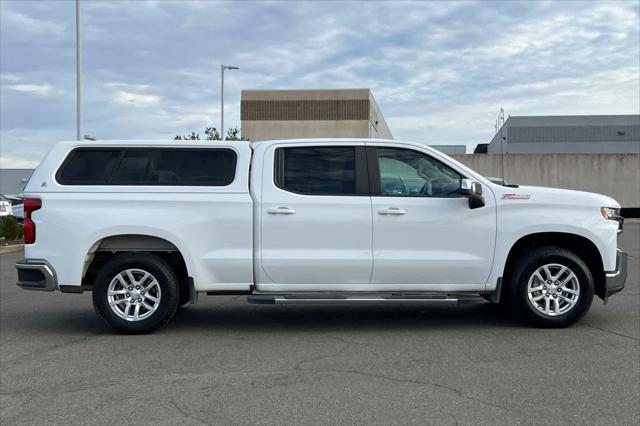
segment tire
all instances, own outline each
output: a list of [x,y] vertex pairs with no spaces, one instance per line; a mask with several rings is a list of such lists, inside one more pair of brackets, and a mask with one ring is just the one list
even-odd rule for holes
[[168,323],[174,315],[178,306],[179,298],[179,291],[178,282],[172,269],[161,259],[154,255],[146,253],[125,253],[116,256],[108,261],[99,271],[96,277],[92,295],[94,307],[98,315],[115,330],[123,334],[144,334],[149,333]]
[[510,285],[507,294],[508,302],[515,316],[524,320],[531,325],[539,327],[552,328],[560,328],[570,326],[582,318],[587,312],[592,304],[594,293],[594,282],[593,277],[588,267],[583,260],[571,251],[557,247],[541,247],[525,253],[517,262],[509,278]]

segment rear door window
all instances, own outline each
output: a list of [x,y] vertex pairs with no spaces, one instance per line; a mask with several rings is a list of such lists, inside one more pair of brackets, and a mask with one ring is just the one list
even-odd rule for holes
[[331,147],[302,147],[280,148],[276,150],[276,185],[287,191],[307,195],[356,195],[361,191],[358,191],[358,181],[356,169],[357,157],[356,147],[329,146]]

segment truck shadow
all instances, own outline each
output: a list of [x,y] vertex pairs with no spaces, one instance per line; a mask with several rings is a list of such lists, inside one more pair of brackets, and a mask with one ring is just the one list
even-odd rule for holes
[[[180,308],[171,322],[155,333],[188,333],[193,330],[204,334],[208,331],[238,333],[271,333],[316,331],[343,331],[412,330],[417,331],[447,329],[499,329],[524,327],[513,316],[496,306],[486,302],[457,305],[342,305],[338,306],[320,305],[311,306],[293,305],[251,305],[246,303],[243,296],[204,299],[195,305],[186,305]],[[13,326],[21,332],[53,332],[72,335],[116,334],[91,309],[86,307],[60,310],[60,306],[56,304],[55,308],[45,309],[39,316],[25,317]]]
[[385,306],[377,305],[305,306],[241,305],[235,304],[220,306],[185,306],[178,311],[174,320],[166,327],[172,331],[192,329],[202,329],[262,332],[285,331],[295,332],[313,330],[329,331],[334,330],[374,330],[448,328],[467,328],[488,327],[493,328],[522,327],[512,316],[498,307],[489,303],[478,303],[457,306],[431,305],[403,305]]

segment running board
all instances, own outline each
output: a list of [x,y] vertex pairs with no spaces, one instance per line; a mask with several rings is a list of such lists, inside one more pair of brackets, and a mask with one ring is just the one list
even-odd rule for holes
[[319,296],[289,295],[252,295],[247,297],[247,302],[253,304],[414,304],[437,303],[456,303],[466,301],[474,301],[480,298],[465,296],[461,297],[446,295],[413,296],[409,295],[365,295],[331,296],[327,295]]

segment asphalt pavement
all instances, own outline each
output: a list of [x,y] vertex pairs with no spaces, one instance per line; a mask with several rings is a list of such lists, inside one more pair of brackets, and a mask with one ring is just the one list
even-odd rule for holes
[[30,292],[18,289],[13,265],[23,253],[0,254],[0,424],[501,424],[640,424],[640,224],[628,224],[623,235],[623,246],[630,255],[628,286],[605,305],[598,298],[583,321],[565,330],[527,329],[487,303],[413,306],[290,306],[248,305],[243,297],[201,297],[199,303],[181,308],[172,323],[154,334],[143,336],[123,336],[112,333],[94,313],[90,295]]

